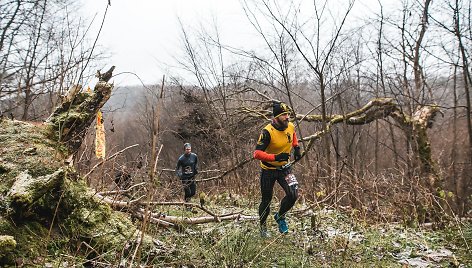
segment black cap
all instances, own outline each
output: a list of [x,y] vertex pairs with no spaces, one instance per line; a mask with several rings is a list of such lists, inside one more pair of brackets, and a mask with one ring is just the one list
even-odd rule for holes
[[285,103],[277,101],[274,101],[273,104],[273,115],[275,119],[277,117],[284,114],[288,114],[290,113],[290,109]]
[[189,143],[185,143],[184,145],[184,149],[191,148],[191,144]]

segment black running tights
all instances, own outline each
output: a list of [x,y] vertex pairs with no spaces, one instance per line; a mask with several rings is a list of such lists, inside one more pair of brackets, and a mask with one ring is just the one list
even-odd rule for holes
[[265,224],[267,218],[270,212],[270,205],[273,195],[273,190],[276,180],[283,189],[285,193],[285,197],[281,201],[279,211],[279,216],[283,218],[286,212],[292,208],[296,201],[298,197],[298,185],[289,186],[285,179],[287,171],[275,170],[264,170],[264,168],[261,172],[260,181],[261,198],[261,202],[259,206],[259,211],[260,223],[261,225]]

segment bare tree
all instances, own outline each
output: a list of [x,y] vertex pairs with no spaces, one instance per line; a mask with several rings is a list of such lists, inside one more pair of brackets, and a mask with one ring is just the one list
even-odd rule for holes
[[[288,48],[288,51],[299,54],[286,59],[287,54],[280,53],[268,44],[269,51],[272,51],[278,63],[279,73],[289,101],[293,105],[293,101],[291,96],[293,92],[291,83],[295,83],[295,81],[291,81],[286,70],[287,64],[295,60],[303,62],[315,79],[314,84],[316,89],[319,90],[321,113],[325,120],[321,120],[321,128],[326,129],[328,112],[327,103],[327,96],[331,79],[337,75],[333,62],[337,50],[345,37],[343,32],[346,20],[353,6],[354,1],[349,1],[345,10],[340,16],[339,20],[333,19],[333,22],[336,26],[332,29],[330,37],[325,39],[327,28],[324,21],[330,16],[330,9],[327,1],[314,1],[313,5],[310,10],[312,14],[307,21],[300,21],[301,17],[299,4],[293,2],[287,6],[281,7],[276,2],[268,1],[264,1],[258,4],[254,3],[255,8],[249,6],[249,2],[245,2],[247,13],[254,22],[253,25],[258,26],[259,24],[254,13],[250,13],[251,10],[258,10],[260,14],[264,14],[276,31],[280,27],[278,37],[286,43],[280,42],[279,48]],[[321,171],[320,176],[327,179],[325,180],[330,192],[334,186],[330,180],[331,172],[331,148],[329,136],[323,136],[323,150],[325,159],[321,161]],[[264,37],[270,35],[259,28],[258,32]],[[285,51],[280,49],[281,52]]]
[[[466,196],[470,194],[472,185],[470,177],[467,175],[472,167],[472,135],[470,91],[471,78],[470,73],[469,51],[471,34],[470,29],[471,22],[470,17],[471,8],[470,1],[466,2],[458,1],[444,1],[439,2],[437,13],[431,18],[433,22],[444,34],[440,44],[442,52],[445,56],[442,64],[448,66],[452,66],[453,71],[451,75],[453,81],[451,102],[453,111],[452,120],[453,136],[451,150],[451,159],[449,163],[452,167],[452,179],[454,180],[457,206],[461,216],[470,206]],[[465,116],[466,134],[466,139],[469,146],[462,148],[458,147],[460,126]],[[465,162],[461,166],[462,174],[458,175],[458,163]],[[464,151],[464,157],[459,156]]]
[[88,43],[85,21],[78,17],[76,12],[78,4],[69,0],[51,1],[44,0],[38,1],[20,0],[16,1],[2,1],[0,10],[2,23],[0,42],[0,88],[1,112],[15,114],[23,119],[44,119],[68,88],[81,83],[76,75],[81,72],[87,60],[96,58],[92,51],[92,45]]

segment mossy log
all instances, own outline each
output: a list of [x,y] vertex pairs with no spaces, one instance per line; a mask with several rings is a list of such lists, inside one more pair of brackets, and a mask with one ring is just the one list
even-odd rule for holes
[[141,234],[126,214],[114,211],[110,206],[100,200],[66,161],[79,147],[86,131],[95,118],[96,113],[110,97],[113,85],[101,80],[92,93],[77,93],[71,98],[66,99],[54,112],[45,123],[35,123],[4,119],[0,123],[0,266],[14,266],[19,257],[24,265],[30,264],[34,260],[40,259],[57,265],[60,257],[50,250],[65,241],[77,259],[85,260],[91,257],[90,252],[95,256],[100,255],[102,260],[110,260],[116,263],[117,254],[126,259],[126,254],[133,254],[138,246],[143,250],[141,257],[146,258],[157,250],[155,241],[149,236]]
[[[365,105],[359,109],[344,115],[334,115],[328,116],[328,122],[325,129],[317,132],[310,136],[304,137],[303,140],[309,141],[306,152],[313,146],[313,142],[325,134],[331,131],[332,126],[339,123],[344,123],[348,125],[358,125],[367,124],[373,121],[389,117],[393,118],[398,124],[412,144],[412,150],[420,171],[420,175],[425,178],[424,183],[429,189],[432,194],[437,197],[441,187],[441,182],[432,155],[430,143],[427,131],[433,125],[435,118],[440,111],[438,105],[427,105],[419,107],[417,111],[411,116],[406,115],[399,106],[390,98],[378,98],[370,101]],[[315,121],[320,122],[323,118],[319,115],[296,115],[297,120]]]

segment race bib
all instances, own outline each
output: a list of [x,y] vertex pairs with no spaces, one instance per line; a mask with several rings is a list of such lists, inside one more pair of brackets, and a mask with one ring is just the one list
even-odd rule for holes
[[183,173],[187,175],[190,174],[194,173],[193,172],[192,167],[190,166],[186,166],[185,168],[184,166],[184,170]]
[[298,182],[294,174],[290,173],[285,176],[285,178],[286,182],[287,180],[288,186],[297,185],[298,185]]

